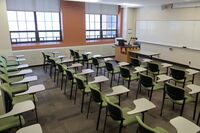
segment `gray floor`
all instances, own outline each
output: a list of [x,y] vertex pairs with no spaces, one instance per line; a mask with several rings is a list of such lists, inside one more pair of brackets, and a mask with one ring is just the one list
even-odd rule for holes
[[[98,111],[98,106],[94,103],[91,104],[90,114],[88,120],[86,117],[86,113],[88,105],[89,96],[85,98],[84,111],[83,113],[80,112],[81,94],[82,93],[78,92],[77,101],[75,105],[73,100],[69,100],[69,93],[66,95],[64,95],[59,86],[57,86],[49,76],[49,72],[44,74],[42,67],[34,67],[33,69],[34,73],[32,75],[38,75],[38,81],[31,83],[31,85],[40,84],[44,84],[46,88],[46,91],[37,94],[38,100],[37,106],[38,108],[39,122],[41,125],[44,133],[93,133],[97,132],[101,133],[103,131],[103,127],[105,114],[105,109],[103,109],[100,122],[100,126],[98,131],[95,130],[96,123]],[[153,93],[152,101],[156,106],[156,108],[148,111],[145,115],[145,123],[153,127],[159,126],[164,128],[170,132],[168,133],[175,133],[176,131],[174,127],[169,123],[170,119],[171,119],[179,115],[180,109],[178,105],[175,106],[175,110],[172,110],[172,103],[167,101],[166,101],[162,117],[160,117],[160,113],[161,103],[163,91],[162,90]],[[128,97],[126,95],[122,95],[121,102],[121,107],[129,107],[133,109],[134,107],[132,102],[135,98],[136,91],[137,87],[137,81],[131,82],[131,91]],[[106,133],[110,133],[110,132],[114,133],[118,132],[119,128],[118,129],[118,124],[114,123],[112,119],[108,118],[106,129]],[[186,104],[183,116],[188,119],[192,121],[192,117],[193,113],[194,103]],[[30,112],[24,115],[27,121],[26,125],[30,125],[35,123],[34,113]],[[123,133],[136,133],[137,124],[133,124],[123,129]],[[103,94],[112,90],[109,87],[109,82],[102,85]],[[144,90],[138,97],[144,97],[148,98],[146,92]],[[199,74],[196,77],[195,83],[199,85]],[[67,90],[69,90],[70,82],[67,86]],[[197,115],[199,110],[199,106],[197,109]],[[88,78],[91,82],[92,77]],[[113,83],[116,85],[117,80]]]

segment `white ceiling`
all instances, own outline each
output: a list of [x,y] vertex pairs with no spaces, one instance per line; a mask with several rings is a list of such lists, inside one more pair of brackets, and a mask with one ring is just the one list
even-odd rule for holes
[[[110,4],[114,4],[119,5],[122,3],[138,4],[142,6],[158,5],[173,3],[177,3],[188,2],[193,2],[200,1],[200,0],[98,0],[98,3]],[[84,0],[64,0],[67,1],[86,1]],[[87,0],[90,1],[97,1],[95,0]]]

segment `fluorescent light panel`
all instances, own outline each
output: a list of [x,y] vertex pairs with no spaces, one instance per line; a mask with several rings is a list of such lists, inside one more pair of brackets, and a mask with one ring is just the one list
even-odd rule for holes
[[132,7],[138,7],[143,6],[139,4],[127,3],[120,3],[121,6]]

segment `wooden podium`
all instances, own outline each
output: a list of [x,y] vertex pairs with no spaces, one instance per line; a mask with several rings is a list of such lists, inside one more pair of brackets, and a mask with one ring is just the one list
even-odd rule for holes
[[137,45],[135,45],[131,46],[133,45],[129,45],[121,46],[115,45],[115,60],[123,62],[129,62],[130,64],[130,58],[129,51],[132,51],[139,50],[139,46]]

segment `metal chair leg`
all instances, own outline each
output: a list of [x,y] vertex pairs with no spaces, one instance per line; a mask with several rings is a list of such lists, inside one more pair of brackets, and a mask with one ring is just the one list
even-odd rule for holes
[[138,84],[138,88],[136,94],[136,99],[137,99],[140,87],[141,87],[139,82]]
[[182,116],[184,108],[185,103],[185,99],[183,102],[183,104],[181,110],[180,116]]
[[60,73],[58,70],[57,75],[57,87],[59,83],[58,80],[59,82]]
[[117,83],[119,86],[120,75],[119,73],[118,81]]
[[76,104],[76,100],[77,90],[77,85],[76,88],[75,93],[74,104]]
[[111,77],[110,87],[112,87],[112,82],[113,78],[113,74],[112,72]]
[[161,109],[160,116],[162,116],[162,112],[164,107],[165,97],[165,92],[163,95],[163,99]]
[[88,108],[87,113],[87,119],[89,115],[90,106],[92,97],[92,93],[90,96]]
[[56,69],[55,67],[54,74],[54,83],[56,80]]
[[98,130],[99,124],[101,113],[102,105],[102,101],[99,107],[98,119],[97,120],[96,130]]
[[123,120],[121,120],[119,131],[119,133],[121,133],[123,126]]
[[107,120],[107,113],[108,111],[106,107],[106,111],[104,124],[103,133],[105,133],[106,124]]
[[65,81],[65,83],[64,94],[66,94],[67,84],[67,80],[68,80],[66,76]]
[[151,102],[153,91],[153,87],[151,91],[150,90],[150,95],[149,99]]
[[98,75],[98,71],[99,69],[98,66],[96,72],[97,70],[96,75],[97,77]]
[[61,91],[63,88],[63,83],[64,75],[62,73],[61,84]]
[[85,93],[83,92],[82,91],[82,96],[81,109],[81,114],[83,111],[84,97]]
[[72,97],[73,88],[73,84],[74,84],[72,80],[71,85],[70,96],[70,101]]
[[200,115],[200,111],[198,117],[197,122],[197,126],[199,123]]
[[35,97],[33,93],[33,102],[35,106],[35,111],[36,121],[38,124],[38,119],[37,108],[35,100]]
[[173,102],[172,109],[173,110],[174,110],[175,104]]

